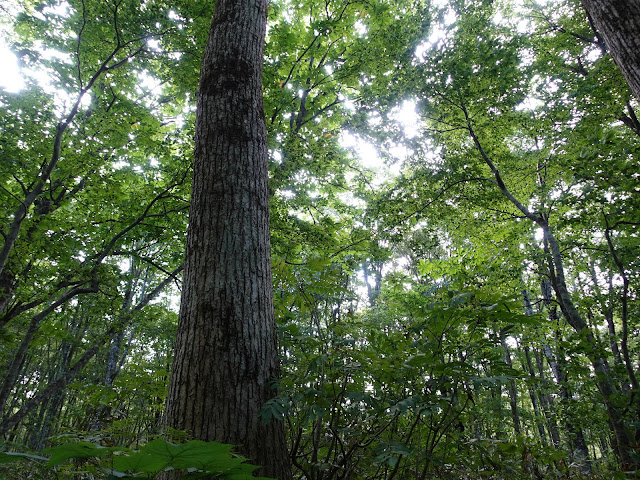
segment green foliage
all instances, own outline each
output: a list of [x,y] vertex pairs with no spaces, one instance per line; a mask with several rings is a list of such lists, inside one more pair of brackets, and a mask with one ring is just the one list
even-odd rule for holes
[[[282,421],[288,430],[296,478],[322,479],[479,478],[623,478],[607,415],[616,407],[630,440],[638,430],[637,397],[631,383],[639,352],[638,134],[637,105],[576,0],[549,2],[458,0],[446,2],[271,1],[264,71],[264,106],[268,125],[274,300],[283,365],[277,396],[260,408],[262,422]],[[17,451],[39,451],[61,435],[81,439],[100,428],[100,444],[80,440],[49,449],[49,470],[42,455],[4,453],[1,473],[21,479],[91,475],[150,479],[164,468],[230,469],[247,478],[252,469],[226,447],[213,444],[146,442],[160,433],[177,319],[176,307],[187,220],[195,96],[202,53],[210,24],[212,2],[21,1],[0,10],[8,44],[21,64],[26,86],[19,93],[0,92],[0,225],[4,235],[52,157],[57,129],[69,118],[60,141],[60,159],[26,214],[0,283],[0,326],[0,368],[7,397],[1,410],[3,421],[29,410],[8,433]],[[567,323],[554,292],[549,297],[543,285],[559,273],[539,226],[545,223],[558,242],[568,294],[588,327],[578,333]],[[614,392],[605,400],[592,370],[594,352],[607,362]],[[503,191],[496,170],[508,192],[540,220],[534,223]],[[592,470],[587,473],[578,453],[582,434]],[[98,351],[69,379],[72,368],[95,346]],[[407,126],[405,105],[416,109],[415,125]]]
[[[103,475],[106,479],[156,479],[162,472],[174,470],[182,472],[182,478],[212,478],[232,480],[246,480],[258,478],[251,474],[259,467],[246,463],[246,459],[233,453],[231,445],[193,440],[182,444],[174,444],[160,439],[156,439],[135,450],[122,447],[105,447],[91,442],[83,441],[71,442],[48,448],[42,452],[50,457],[24,453],[0,452],[0,463],[13,462],[21,458],[46,462],[47,467],[59,478],[80,478],[85,474]],[[259,477],[263,480],[269,480],[264,477]]]

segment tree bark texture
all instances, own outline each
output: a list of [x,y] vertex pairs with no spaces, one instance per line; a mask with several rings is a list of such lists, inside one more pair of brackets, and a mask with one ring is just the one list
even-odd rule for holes
[[621,71],[636,98],[640,101],[640,0],[582,0],[582,4],[586,11],[590,20],[604,39],[611,55]]
[[262,94],[262,67],[268,4],[267,0],[217,0],[203,61],[197,103],[193,184],[185,263],[184,280],[174,362],[167,403],[166,422],[169,427],[189,432],[194,438],[209,441],[214,440],[237,445],[241,453],[263,468],[258,473],[284,480],[291,478],[283,424],[274,420],[263,426],[257,412],[274,393],[272,383],[279,374],[271,279],[266,125],[264,117]]

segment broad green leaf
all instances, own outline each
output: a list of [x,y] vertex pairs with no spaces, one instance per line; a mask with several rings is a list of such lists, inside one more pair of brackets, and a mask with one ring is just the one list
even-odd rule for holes
[[100,458],[111,454],[114,450],[113,448],[105,447],[90,442],[82,441],[77,442],[67,443],[58,446],[46,448],[43,452],[45,453],[49,453],[50,455],[47,465],[50,466],[54,466],[59,465],[71,459],[77,459]]

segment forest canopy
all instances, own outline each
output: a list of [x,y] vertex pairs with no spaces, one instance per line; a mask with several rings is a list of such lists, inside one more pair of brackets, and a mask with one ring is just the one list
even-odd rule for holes
[[[280,377],[272,383],[274,397],[259,408],[261,422],[282,422],[294,479],[468,479],[635,478],[640,464],[639,316],[640,129],[635,98],[596,27],[578,0],[273,0],[269,5],[262,79],[267,134],[273,303],[279,345]],[[168,465],[211,473],[222,464],[229,478],[249,478],[252,470],[223,445],[198,443],[185,433],[181,443],[165,443],[164,415],[175,345],[193,172],[196,102],[200,73],[214,2],[144,0],[17,1],[0,2],[0,42],[8,68],[14,58],[18,69],[0,88],[0,478],[153,478]],[[193,456],[221,462],[187,464]]]

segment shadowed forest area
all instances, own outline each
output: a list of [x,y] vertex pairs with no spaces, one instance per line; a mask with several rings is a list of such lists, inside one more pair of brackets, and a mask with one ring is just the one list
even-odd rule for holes
[[[578,0],[274,0],[268,6],[262,80],[268,184],[260,212],[270,221],[270,258],[273,300],[251,287],[245,296],[275,315],[279,364],[268,371],[267,400],[245,418],[226,412],[231,423],[284,430],[286,474],[280,480],[636,479],[640,468],[639,314],[640,132],[637,100],[611,56],[605,40]],[[230,450],[229,437],[194,427],[169,429],[164,412],[197,391],[178,379],[172,360],[186,337],[177,334],[184,272],[191,187],[201,177],[193,159],[207,148],[196,119],[204,95],[214,96],[213,73],[200,74],[208,38],[218,29],[213,2],[145,0],[0,1],[0,162],[0,479],[175,479],[167,469],[183,470],[184,478],[251,479],[253,468]],[[229,348],[229,364],[209,360],[204,371],[216,378],[252,378],[247,345],[275,344],[271,337],[239,328],[246,344]],[[233,224],[222,244],[241,244],[254,233]],[[228,258],[202,257],[199,268],[205,272],[227,268]],[[220,346],[202,336],[202,362]],[[195,423],[204,425],[208,412],[187,404]],[[229,333],[235,326],[212,321],[207,329]],[[244,154],[234,146],[227,156],[231,166]],[[221,89],[242,90],[245,85],[220,80]],[[201,370],[189,385],[209,385]],[[228,311],[238,302],[219,293]],[[247,444],[238,450],[258,464]],[[250,71],[239,60],[228,71]],[[239,143],[246,135],[235,130],[228,132]],[[251,189],[261,180],[247,173]],[[269,264],[269,241],[261,255]],[[204,210],[225,209],[212,202]],[[219,292],[212,280],[204,289]],[[189,241],[193,251],[204,241]]]

